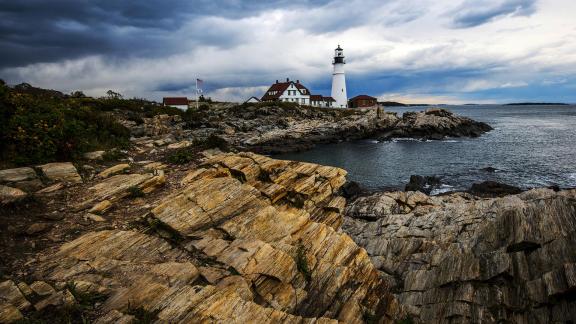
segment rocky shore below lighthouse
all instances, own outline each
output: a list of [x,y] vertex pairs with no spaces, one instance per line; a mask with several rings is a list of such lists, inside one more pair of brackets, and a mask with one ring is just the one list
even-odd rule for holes
[[390,113],[375,109],[325,109],[309,107],[299,107],[293,104],[281,103],[266,103],[264,104],[246,104],[238,106],[223,104],[206,106],[185,119],[156,116],[154,120],[146,120],[140,124],[127,120],[123,123],[131,129],[133,134],[142,137],[160,137],[164,134],[169,139],[174,136],[174,129],[182,129],[178,134],[179,139],[197,140],[202,141],[211,136],[216,136],[230,148],[240,151],[248,151],[264,154],[272,154],[306,150],[316,145],[367,138],[377,138],[383,140],[402,137],[425,139],[442,139],[448,137],[476,137],[493,129],[489,125],[464,117],[455,115],[447,110],[435,108],[420,112],[406,112],[401,118],[395,113]]

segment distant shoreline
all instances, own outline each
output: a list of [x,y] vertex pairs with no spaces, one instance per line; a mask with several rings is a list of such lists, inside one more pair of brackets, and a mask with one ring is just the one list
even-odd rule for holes
[[503,105],[506,106],[528,106],[526,105],[535,106],[545,105],[554,106],[560,106],[558,105],[566,106],[571,104],[565,103],[542,103],[530,102],[526,102],[524,103],[510,103]]
[[567,106],[574,105],[576,104],[564,103],[558,103],[536,102],[520,102],[516,103],[496,104],[481,104],[471,103],[459,105],[437,104],[405,104],[397,102],[379,102],[380,105],[384,107],[403,107],[407,108],[412,107],[419,107],[442,106],[480,106],[484,105],[507,106]]

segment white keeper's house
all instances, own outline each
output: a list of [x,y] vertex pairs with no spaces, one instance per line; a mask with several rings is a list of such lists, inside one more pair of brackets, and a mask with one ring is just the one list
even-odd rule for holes
[[311,95],[308,88],[301,84],[299,80],[292,81],[287,78],[285,82],[280,82],[277,80],[268,90],[261,99],[262,102],[272,102],[276,101],[283,102],[293,102],[302,105],[306,105],[320,107],[331,107],[335,101],[332,97],[324,97],[320,95]]

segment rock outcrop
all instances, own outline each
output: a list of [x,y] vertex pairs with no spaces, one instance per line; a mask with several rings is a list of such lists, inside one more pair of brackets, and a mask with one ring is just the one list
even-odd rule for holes
[[475,121],[466,117],[458,116],[447,110],[435,108],[429,109],[423,112],[408,112],[404,113],[401,119],[390,129],[379,136],[380,139],[384,139],[408,137],[426,139],[439,140],[448,137],[477,137],[493,129],[486,123]]
[[[72,301],[64,298],[70,292],[75,296],[100,295],[99,322],[130,322],[143,312],[159,322],[314,323],[359,323],[375,319],[383,323],[392,323],[403,316],[403,310],[390,292],[388,283],[375,268],[365,250],[356,245],[350,237],[340,231],[346,200],[336,194],[345,182],[346,172],[341,169],[300,162],[281,161],[250,153],[214,155],[182,178],[177,189],[153,203],[149,212],[142,217],[148,225],[146,231],[111,229],[90,232],[64,245],[56,252],[40,257],[33,278],[59,288],[49,296],[58,294],[60,303]],[[79,208],[107,206],[126,194],[126,187],[139,186],[154,179],[154,175],[114,175],[91,187],[89,199],[80,203]]]
[[396,137],[409,137],[439,139],[450,136],[478,136],[492,129],[488,124],[474,121],[468,118],[457,116],[446,110],[440,109],[430,109],[425,112],[415,112],[405,113],[401,119],[394,113],[379,113],[374,109],[322,109],[280,103],[275,104],[241,105],[213,105],[209,108],[196,111],[185,121],[176,116],[160,115],[151,119],[145,118],[141,124],[130,121],[122,122],[131,129],[133,135],[141,138],[134,140],[144,150],[168,145],[168,149],[183,147],[193,143],[204,143],[219,137],[228,147],[240,151],[249,151],[259,153],[281,153],[309,149],[317,144],[328,143],[372,137],[386,140]]
[[493,181],[486,181],[479,183],[474,183],[468,191],[470,193],[477,196],[484,197],[501,197],[503,196],[517,194],[522,192],[521,188]]
[[357,199],[348,208],[343,230],[351,235],[358,244],[366,248],[376,267],[394,283],[393,288],[402,304],[414,317],[425,323],[568,323],[576,319],[576,249],[576,190],[556,192],[548,189],[536,189],[516,195],[490,199],[479,199],[468,194],[455,194],[439,197],[429,197],[420,193],[382,193]]

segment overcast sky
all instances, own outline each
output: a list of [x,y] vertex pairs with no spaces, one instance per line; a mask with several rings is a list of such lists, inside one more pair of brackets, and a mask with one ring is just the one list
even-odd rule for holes
[[164,96],[186,95],[192,98],[195,78],[205,80],[206,94],[220,100],[242,101],[253,95],[260,97],[275,79],[299,79],[314,92],[326,95],[330,92],[332,51],[339,44],[345,49],[348,95],[367,94],[383,99],[414,103],[500,103],[516,101],[576,102],[576,0],[566,0],[251,0],[0,0],[0,77],[11,84],[25,82],[66,92],[81,90],[90,95],[101,96],[110,88],[130,97],[134,96],[159,100]]

